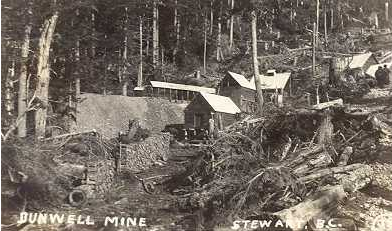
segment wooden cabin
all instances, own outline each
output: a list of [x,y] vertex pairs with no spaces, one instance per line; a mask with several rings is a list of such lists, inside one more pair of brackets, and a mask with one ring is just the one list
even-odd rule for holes
[[[190,102],[190,103],[185,109],[184,113],[185,115],[185,126],[188,128],[206,129],[207,131],[209,128],[209,120],[213,118],[217,128],[221,129],[235,122],[238,115],[241,111],[237,106],[230,98],[223,96],[201,92]],[[219,121],[223,122],[219,126],[218,121]]]
[[250,83],[244,76],[236,73],[231,72],[227,72],[227,73],[220,83],[219,86],[219,95],[225,96],[231,98],[232,101],[240,108],[242,112],[252,113],[256,110],[255,85]]
[[211,94],[215,94],[216,90],[213,88],[202,87],[198,86],[181,84],[165,82],[155,81],[150,81],[150,85],[144,87],[144,94],[147,96],[163,98],[166,98],[170,100],[189,101],[194,99],[198,93],[202,92]]
[[[279,103],[277,104],[282,104],[284,96],[290,95],[291,88],[291,84],[290,77],[291,79],[291,74],[290,72],[278,73],[274,70],[268,70],[266,74],[260,76],[261,78],[261,88],[266,101],[275,101]],[[255,85],[255,80],[253,76],[250,82],[253,85]]]

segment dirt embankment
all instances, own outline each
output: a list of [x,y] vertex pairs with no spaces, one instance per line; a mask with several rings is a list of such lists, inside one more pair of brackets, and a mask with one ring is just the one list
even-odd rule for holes
[[186,105],[172,102],[164,99],[143,97],[130,97],[115,95],[101,95],[87,93],[89,94],[82,94],[80,102],[77,109],[77,122],[75,128],[76,131],[82,131],[95,129],[101,134],[109,138],[116,137],[119,131],[123,131],[127,129],[129,120],[135,119],[139,119],[143,127],[153,131],[160,131],[168,124],[178,124],[183,123],[183,112]]

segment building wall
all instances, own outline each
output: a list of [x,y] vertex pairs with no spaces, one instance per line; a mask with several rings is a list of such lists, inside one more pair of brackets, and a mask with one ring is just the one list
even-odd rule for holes
[[195,119],[195,115],[198,114],[203,117],[202,118],[201,124],[200,128],[203,128],[208,129],[208,123],[212,111],[210,106],[200,96],[197,96],[185,109],[184,113],[185,117],[184,121],[186,127],[195,127],[194,125]]
[[234,103],[244,112],[251,113],[252,111],[250,106],[249,108],[249,104],[255,104],[256,92],[255,90],[250,89],[242,87],[229,75],[225,75],[227,76],[221,81],[219,95],[225,96],[231,98]]
[[194,128],[195,126],[194,121],[195,123],[195,115],[197,114],[201,116],[202,116],[201,125],[202,126],[196,128],[200,128],[207,129],[209,128],[209,120],[211,117],[211,112],[215,114],[214,119],[216,123],[216,127],[217,125],[218,127],[217,120],[219,114],[222,118],[222,123],[224,127],[229,125],[235,122],[236,120],[236,115],[224,113],[221,113],[213,111],[209,105],[202,97],[198,96],[187,106],[184,112],[185,120],[184,118],[185,126],[185,127],[190,128]]

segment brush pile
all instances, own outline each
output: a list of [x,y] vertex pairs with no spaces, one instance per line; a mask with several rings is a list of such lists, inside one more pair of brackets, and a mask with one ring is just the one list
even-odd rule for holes
[[[214,219],[218,217],[223,219],[256,216],[263,213],[274,213],[294,206],[315,195],[325,186],[340,185],[347,191],[354,191],[358,189],[357,185],[363,185],[369,182],[369,171],[364,178],[363,174],[357,177],[354,173],[352,181],[343,182],[335,176],[343,174],[351,174],[365,167],[358,162],[368,158],[380,148],[378,138],[383,132],[380,127],[387,126],[386,130],[391,129],[385,122],[377,124],[373,121],[380,121],[376,115],[363,114],[359,115],[346,113],[343,106],[335,106],[318,110],[281,108],[269,107],[262,118],[251,119],[247,118],[233,125],[220,134],[220,137],[204,147],[202,156],[192,164],[192,174],[188,177],[193,185],[193,190],[182,197],[184,206],[212,211]],[[316,204],[310,207],[324,206]],[[335,189],[331,192],[341,192]]]

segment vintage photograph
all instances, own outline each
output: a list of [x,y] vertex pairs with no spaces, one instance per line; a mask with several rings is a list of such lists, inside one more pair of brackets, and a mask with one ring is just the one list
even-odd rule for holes
[[392,0],[17,0],[1,0],[1,231],[126,231],[135,230],[158,231],[229,231],[233,230],[292,231],[392,231]]

